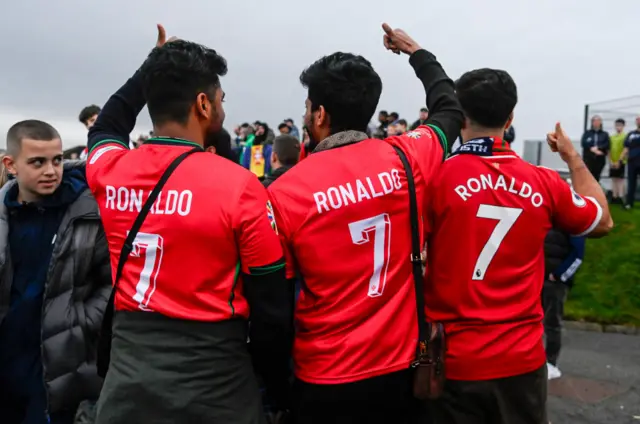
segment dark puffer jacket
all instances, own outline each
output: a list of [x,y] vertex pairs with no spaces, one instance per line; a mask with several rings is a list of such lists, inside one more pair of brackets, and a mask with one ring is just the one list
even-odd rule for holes
[[[97,375],[95,364],[95,347],[102,318],[111,289],[111,277],[108,248],[101,222],[97,204],[87,189],[69,206],[63,216],[56,237],[47,274],[43,303],[42,346],[44,377],[50,413],[73,409],[84,399],[97,399],[103,382]],[[0,324],[8,312],[13,274],[8,243],[8,208],[0,201]],[[17,183],[13,179],[0,190],[0,200]]]

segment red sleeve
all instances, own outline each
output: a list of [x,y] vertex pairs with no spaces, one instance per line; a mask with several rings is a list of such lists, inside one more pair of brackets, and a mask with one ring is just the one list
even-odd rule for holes
[[394,136],[387,138],[388,142],[399,147],[411,158],[418,164],[423,174],[427,177],[432,175],[437,166],[444,161],[446,154],[444,134],[440,135],[443,132],[436,127],[428,125],[424,125],[399,136]]
[[266,190],[255,177],[250,176],[238,201],[233,218],[235,231],[240,253],[241,271],[246,274],[257,275],[270,273],[282,269],[284,265],[282,250],[277,234],[277,228],[271,205],[267,197]]
[[288,227],[286,217],[283,215],[284,211],[278,204],[275,196],[275,192],[273,189],[274,185],[271,185],[268,190],[269,197],[271,200],[273,207],[275,221],[278,223],[277,230],[280,240],[286,264],[286,278],[289,279],[296,277],[296,266],[295,261],[290,244],[291,242],[290,236],[291,234]]
[[117,162],[117,158],[121,157],[129,150],[128,146],[124,146],[122,142],[118,140],[109,140],[108,139],[100,142],[95,145],[88,154],[87,160],[86,171],[87,181],[94,195],[99,186],[100,176],[108,173],[112,166]]
[[574,191],[572,187],[565,181],[554,170],[546,173],[550,179],[553,203],[553,219],[554,225],[574,236],[586,236],[596,228],[602,217],[603,212],[601,207],[593,197],[584,197]]

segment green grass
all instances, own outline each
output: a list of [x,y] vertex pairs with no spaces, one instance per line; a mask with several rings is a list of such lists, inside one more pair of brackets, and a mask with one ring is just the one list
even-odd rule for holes
[[625,211],[617,205],[613,205],[611,209],[615,225],[613,231],[605,238],[587,240],[585,260],[578,274],[565,309],[565,319],[590,321],[605,324],[627,324],[640,325],[640,209]]

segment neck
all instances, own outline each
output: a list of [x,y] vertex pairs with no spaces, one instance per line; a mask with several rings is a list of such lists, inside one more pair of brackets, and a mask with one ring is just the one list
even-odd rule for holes
[[470,140],[490,137],[503,139],[504,133],[504,129],[473,129],[475,130],[470,130],[466,132],[463,137],[463,144]]
[[173,122],[157,125],[159,126],[154,125],[154,129],[153,131],[154,137],[160,137],[181,139],[190,141],[199,144],[200,146],[204,146],[204,140],[200,131],[192,127],[189,123],[185,125]]

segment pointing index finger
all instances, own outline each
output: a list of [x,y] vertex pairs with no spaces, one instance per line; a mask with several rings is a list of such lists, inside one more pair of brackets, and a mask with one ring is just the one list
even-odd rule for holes
[[159,44],[164,44],[164,43],[166,39],[166,31],[162,24],[157,24],[158,33],[157,42]]
[[382,28],[385,32],[387,36],[392,37],[395,35],[394,31],[387,23],[383,23],[382,26]]

